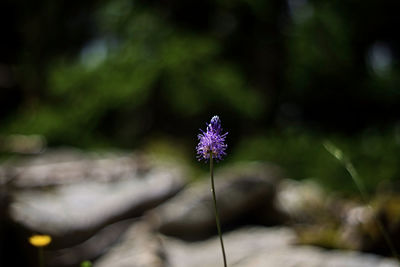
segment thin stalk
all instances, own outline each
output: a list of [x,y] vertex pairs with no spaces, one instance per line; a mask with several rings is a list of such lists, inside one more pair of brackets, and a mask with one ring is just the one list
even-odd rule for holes
[[217,204],[216,198],[214,181],[213,168],[213,159],[211,154],[210,157],[210,168],[211,180],[211,184],[212,188],[211,189],[213,197],[214,207],[216,222],[218,233],[221,245],[222,253],[223,255],[224,267],[228,267],[227,266],[225,251],[222,235],[219,218]]
[[[372,211],[372,208],[368,200],[368,195],[364,185],[358,173],[350,160],[345,156],[341,150],[330,142],[325,142],[324,145],[325,149],[336,158],[339,162],[343,164],[343,165],[349,174],[360,193],[362,199],[365,205]],[[388,233],[384,227],[380,219],[374,216],[373,217],[375,222],[386,242],[393,256],[400,262],[400,258],[390,238]]]
[[40,267],[44,267],[44,260],[43,251],[43,247],[38,247],[39,261],[39,265]]

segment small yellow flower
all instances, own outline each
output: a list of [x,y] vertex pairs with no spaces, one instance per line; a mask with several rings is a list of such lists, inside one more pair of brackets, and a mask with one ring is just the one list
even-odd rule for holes
[[48,245],[51,241],[51,236],[47,235],[34,235],[29,238],[29,241],[33,246],[38,247],[43,247]]

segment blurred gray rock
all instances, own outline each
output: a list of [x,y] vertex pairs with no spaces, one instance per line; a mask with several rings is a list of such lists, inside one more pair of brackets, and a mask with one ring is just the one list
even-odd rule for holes
[[299,248],[283,249],[277,249],[250,257],[237,264],[231,266],[252,267],[256,267],[260,266],[267,267],[279,266],[296,267],[397,267],[400,265],[394,260],[385,258],[371,254],[364,254],[356,252],[340,251],[330,251],[324,250],[314,247],[297,247]]
[[277,188],[275,207],[290,220],[290,223],[314,223],[324,217],[328,213],[332,211],[327,207],[329,199],[323,189],[317,184],[311,181],[296,181],[294,180],[286,179],[281,182]]
[[120,236],[131,226],[135,219],[129,219],[112,224],[105,227],[88,239],[74,246],[56,250],[45,250],[45,258],[46,262],[45,266],[52,267],[75,267],[85,260],[98,258],[100,256],[119,240]]
[[[248,163],[246,164],[240,164],[217,171],[215,175],[216,191],[219,213],[222,227],[229,228],[235,227],[241,224],[250,223],[277,224],[283,220],[274,207],[275,189],[282,176],[280,169],[272,165],[257,163]],[[210,236],[216,232],[215,220],[212,197],[210,190],[210,178],[207,177],[198,182],[191,184],[187,188],[172,199],[157,208],[148,215],[158,222],[160,232],[164,234],[190,240],[202,239]]]
[[60,152],[61,155],[43,156],[16,166],[8,165],[6,173],[14,175],[10,187],[13,201],[10,206],[11,219],[29,231],[50,234],[53,238],[52,246],[60,248],[75,245],[83,241],[91,236],[104,226],[124,219],[138,216],[161,203],[178,192],[185,185],[185,178],[184,171],[175,164],[156,162],[137,155],[123,155],[119,154],[97,155],[73,153],[71,157]]
[[7,162],[0,166],[0,180],[5,180],[10,187],[18,189],[47,187],[70,184],[74,184],[86,181],[107,182],[117,180],[133,178],[149,169],[149,160],[142,155],[137,154],[115,153],[105,153],[101,154],[93,153],[84,153],[76,149],[65,149],[50,151],[35,157],[21,158],[17,160]]
[[[246,227],[224,234],[224,241],[229,266],[246,267],[274,267],[278,266],[315,267],[377,267],[398,267],[399,265],[393,260],[370,254],[344,251],[330,251],[308,246],[297,246],[292,244],[296,237],[294,232],[290,228],[282,227]],[[165,267],[218,267],[223,265],[222,256],[218,237],[199,242],[187,242],[158,234],[139,223],[130,229],[118,245],[112,249],[95,263],[95,267],[111,266],[116,267],[124,267],[128,266],[139,267]]]
[[148,224],[143,222],[139,222],[130,227],[123,236],[118,244],[109,250],[104,256],[97,260],[94,266],[99,267],[107,267],[111,266],[116,267],[166,267],[165,250],[161,243],[161,240]]
[[[227,259],[228,266],[245,266],[240,263],[252,256],[253,257],[259,254],[263,254],[267,257],[268,253],[280,249],[284,250],[288,248],[290,243],[295,238],[295,234],[288,228],[279,228],[249,227],[245,227],[232,232],[227,233],[223,236]],[[219,238],[217,237],[203,241],[191,243],[168,237],[163,237],[163,244],[166,249],[166,253],[169,266],[174,267],[180,267],[187,266],[196,267],[205,266],[210,267],[219,266],[223,266],[222,252],[220,246]],[[270,265],[275,267],[279,265]]]

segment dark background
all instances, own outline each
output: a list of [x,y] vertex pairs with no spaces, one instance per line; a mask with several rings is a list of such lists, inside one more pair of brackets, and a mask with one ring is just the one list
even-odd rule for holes
[[92,150],[101,149],[155,149],[174,156],[180,155],[193,163],[198,130],[215,114],[221,117],[224,129],[228,130],[229,155],[225,162],[244,160],[269,160],[284,166],[293,179],[313,178],[335,189],[352,190],[351,182],[344,169],[321,145],[326,140],[330,140],[343,150],[354,163],[371,192],[386,180],[396,181],[400,173],[399,165],[400,126],[399,122],[400,104],[399,51],[400,1],[267,0],[207,1],[138,1],[124,0],[102,1],[36,1],[8,0],[0,3],[1,34],[0,51],[0,133],[3,158],[21,150],[19,143],[27,141],[17,134],[44,139],[48,147],[71,146]]

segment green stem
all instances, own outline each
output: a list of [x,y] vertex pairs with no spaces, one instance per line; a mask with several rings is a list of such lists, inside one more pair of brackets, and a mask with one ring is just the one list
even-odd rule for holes
[[43,251],[43,247],[38,247],[39,261],[39,265],[40,267],[44,267],[44,260]]
[[212,189],[211,189],[213,197],[214,207],[216,222],[218,233],[221,245],[222,253],[223,255],[224,267],[227,267],[226,257],[225,252],[221,229],[220,224],[218,212],[217,203],[216,198],[214,181],[213,168],[213,159],[211,153],[210,156],[210,165],[211,183]]

